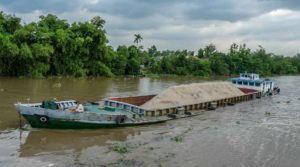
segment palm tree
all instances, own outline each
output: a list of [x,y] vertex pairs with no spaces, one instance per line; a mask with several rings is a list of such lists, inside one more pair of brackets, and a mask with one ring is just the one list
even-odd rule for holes
[[134,42],[135,43],[137,44],[138,47],[138,45],[142,40],[143,39],[141,35],[139,34],[134,34],[135,37]]

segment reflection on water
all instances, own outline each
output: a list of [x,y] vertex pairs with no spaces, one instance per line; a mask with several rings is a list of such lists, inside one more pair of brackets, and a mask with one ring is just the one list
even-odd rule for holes
[[[111,129],[85,130],[59,130],[33,129],[19,132],[18,127],[18,116],[12,104],[19,100],[25,101],[29,96],[31,101],[40,101],[46,98],[53,98],[64,99],[71,98],[83,101],[90,100],[96,100],[109,96],[121,96],[151,94],[159,92],[169,86],[191,82],[202,82],[196,78],[131,78],[100,78],[89,80],[59,79],[47,80],[40,80],[5,78],[0,79],[0,108],[0,166],[126,166],[235,166],[298,167],[300,163],[300,90],[299,85],[300,77],[296,76],[276,77],[282,92],[279,96],[269,97],[243,103],[209,112],[205,112],[199,116],[187,119],[178,120],[156,125]],[[128,153],[121,155],[111,149],[116,142],[122,142],[128,149]],[[174,138],[179,136],[183,138],[181,142],[175,142]],[[57,82],[61,83],[61,87],[52,86]],[[270,115],[265,113],[270,111]]]
[[75,152],[80,154],[81,151],[89,147],[106,145],[113,140],[120,141],[124,141],[130,136],[134,137],[140,133],[134,129],[130,129],[122,128],[124,129],[119,129],[105,130],[107,129],[99,130],[84,130],[80,131],[76,130],[38,130],[30,131],[27,137],[25,142],[21,145],[20,150],[20,157],[28,157],[44,153],[49,153],[54,152],[58,153],[63,152],[67,150],[72,150]]

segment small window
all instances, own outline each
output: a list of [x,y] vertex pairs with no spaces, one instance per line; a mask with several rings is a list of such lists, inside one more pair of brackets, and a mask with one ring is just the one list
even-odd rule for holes
[[238,84],[241,85],[242,85],[242,81],[238,81]]
[[259,83],[255,83],[255,86],[260,87],[261,84]]
[[131,107],[126,105],[125,106],[124,108],[127,110],[131,110]]
[[236,81],[234,80],[231,81],[233,82],[231,83],[236,84]]
[[132,106],[131,111],[136,112],[138,112],[138,108],[134,107],[133,108]]
[[151,116],[155,116],[155,111],[152,111],[151,114]]
[[251,86],[254,86],[254,82],[249,82],[250,87]]
[[248,85],[248,82],[247,81],[243,81],[243,85]]
[[144,114],[144,110],[140,110],[139,112],[140,114]]

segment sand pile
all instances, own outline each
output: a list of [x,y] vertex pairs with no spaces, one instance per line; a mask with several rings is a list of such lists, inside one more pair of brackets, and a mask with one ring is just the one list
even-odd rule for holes
[[182,106],[192,104],[196,104],[204,102],[212,101],[221,99],[234,97],[243,95],[245,94],[229,82],[206,82],[204,83],[196,83],[184,85],[175,86],[171,87],[160,93],[144,104],[140,106],[142,108],[146,110],[152,110],[169,108],[178,106]]

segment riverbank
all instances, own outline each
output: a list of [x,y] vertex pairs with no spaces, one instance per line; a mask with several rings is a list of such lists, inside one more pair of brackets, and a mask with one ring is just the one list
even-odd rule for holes
[[[82,77],[66,76],[55,76],[37,77],[21,76],[17,77],[13,76],[0,76],[0,80],[2,78],[9,78],[28,79],[65,79],[84,80],[93,80],[99,78],[108,78],[106,79],[113,78],[158,78],[174,78],[178,77],[183,78],[197,78],[205,80],[228,79],[226,78],[237,77],[239,76],[239,74],[223,75],[216,75],[204,76],[186,75],[166,74],[162,74],[148,73],[150,74],[138,75],[124,75],[107,77],[105,76],[95,76],[97,77],[89,76]],[[269,75],[260,75],[260,77],[265,78],[273,77],[290,76],[299,76],[300,74],[286,74],[282,75],[278,74],[271,74]]]

